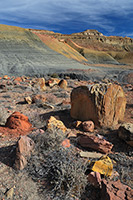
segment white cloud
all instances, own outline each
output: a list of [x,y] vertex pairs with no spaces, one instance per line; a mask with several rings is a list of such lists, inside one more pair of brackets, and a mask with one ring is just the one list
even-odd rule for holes
[[[114,31],[114,24],[111,19],[106,19],[106,15],[110,14],[113,18],[114,15],[121,17],[127,17],[132,12],[133,4],[133,0],[18,0],[0,0],[0,19],[4,21],[4,20],[8,20],[8,22],[12,21],[16,21],[16,23],[21,23],[21,24],[25,23],[30,24],[32,21],[35,25],[39,27],[37,23],[41,24],[42,22],[47,29],[47,24],[51,24],[51,27],[53,24],[57,25],[68,23],[74,20],[81,21],[81,20],[85,23],[89,25],[94,25],[99,27],[105,30],[112,32]],[[43,28],[42,24],[39,26]]]

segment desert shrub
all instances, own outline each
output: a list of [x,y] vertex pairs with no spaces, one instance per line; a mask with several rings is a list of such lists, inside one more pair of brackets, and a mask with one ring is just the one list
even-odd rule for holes
[[36,145],[36,150],[34,151],[41,153],[47,153],[47,151],[50,152],[48,151],[54,150],[60,148],[60,146],[61,142],[65,139],[65,135],[62,132],[62,131],[56,128],[53,130],[48,130],[44,132],[46,133],[42,134],[34,135],[33,137],[31,134],[31,137],[34,141]]
[[58,74],[56,73],[54,73],[50,75],[52,76],[50,77],[55,78],[59,78]]
[[86,170],[86,166],[82,159],[77,155],[74,147],[72,146],[69,148],[65,148],[60,145],[61,141],[62,141],[63,137],[61,137],[61,133],[57,131],[51,132],[52,133],[47,132],[42,135],[41,134],[37,136],[32,137],[34,140],[36,144],[36,148],[34,153],[29,161],[27,169],[29,173],[32,177],[34,181],[38,181],[41,183],[45,183],[40,185],[39,193],[44,196],[43,197],[44,199],[61,200],[75,199],[80,197],[87,183],[85,172]]
[[7,111],[4,107],[0,107],[0,125],[5,125],[7,119],[9,115],[7,112]]

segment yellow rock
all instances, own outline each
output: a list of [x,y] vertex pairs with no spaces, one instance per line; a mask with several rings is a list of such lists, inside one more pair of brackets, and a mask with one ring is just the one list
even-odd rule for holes
[[38,82],[39,80],[40,90],[45,91],[46,90],[45,79],[43,78],[39,78]]
[[59,87],[63,89],[67,89],[67,81],[63,79],[64,80],[62,80],[58,83]]
[[6,195],[7,199],[12,199],[13,198],[14,190],[15,186],[14,186],[8,190],[5,195]]
[[26,103],[31,104],[32,104],[32,100],[30,96],[26,97],[24,99]]
[[92,168],[93,171],[98,172],[106,176],[111,176],[112,175],[113,165],[111,159],[107,156],[102,156],[99,160],[95,162]]
[[58,129],[60,129],[64,134],[67,130],[67,129],[63,123],[62,121],[56,119],[55,117],[51,116],[47,122],[47,129],[51,130]]

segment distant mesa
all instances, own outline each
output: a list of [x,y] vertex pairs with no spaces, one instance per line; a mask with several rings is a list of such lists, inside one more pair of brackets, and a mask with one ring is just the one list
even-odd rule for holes
[[132,65],[133,61],[133,39],[126,37],[111,36],[109,37],[105,36],[101,33],[96,30],[90,30],[88,29],[82,32],[66,35],[68,34],[54,33],[53,31],[32,29],[26,29],[18,27],[5,25],[0,25],[0,53],[1,59],[0,68],[1,74],[16,75],[30,75],[34,76],[39,74],[40,75],[57,72],[61,72],[65,70],[72,69],[89,69],[86,67],[92,64],[128,64]]

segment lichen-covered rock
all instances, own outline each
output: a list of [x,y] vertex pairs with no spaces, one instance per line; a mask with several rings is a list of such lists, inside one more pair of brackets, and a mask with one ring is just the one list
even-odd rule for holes
[[118,130],[118,134],[121,139],[122,139],[128,144],[132,146],[133,146],[133,124],[131,123],[125,123],[121,125]]
[[96,124],[94,125],[99,125],[103,127],[112,127],[117,125],[119,121],[122,121],[124,117],[125,110],[126,104],[126,98],[123,90],[120,85],[113,84],[109,83],[100,83],[102,84],[98,84],[87,86],[80,86],[76,88],[74,88],[71,94],[71,116],[72,118],[84,121],[91,120]]
[[47,121],[47,129],[53,131],[57,130],[56,129],[60,130],[64,133],[66,133],[67,129],[65,126],[62,121],[56,119],[55,117],[51,116]]

